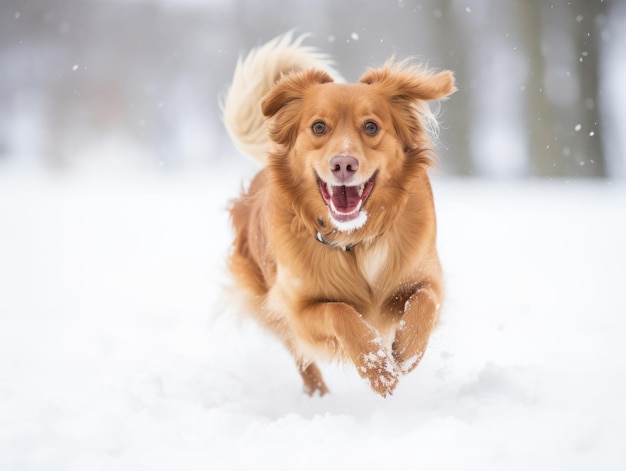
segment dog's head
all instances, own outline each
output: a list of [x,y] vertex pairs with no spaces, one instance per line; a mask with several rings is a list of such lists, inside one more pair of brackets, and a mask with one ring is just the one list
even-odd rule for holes
[[409,189],[419,173],[430,164],[432,149],[430,130],[434,120],[426,101],[441,99],[454,92],[454,78],[450,71],[433,74],[401,64],[387,63],[383,68],[370,70],[362,76],[360,82],[349,84],[335,83],[327,73],[319,70],[296,71],[282,78],[261,102],[262,111],[268,120],[268,133],[276,148],[270,159],[270,165],[284,190],[289,194],[302,215],[323,228],[329,220],[334,230],[347,234],[363,230],[377,231],[395,208],[402,206]]

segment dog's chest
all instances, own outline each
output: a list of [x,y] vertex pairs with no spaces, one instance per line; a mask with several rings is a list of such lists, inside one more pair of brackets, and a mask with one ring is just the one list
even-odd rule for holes
[[378,277],[387,264],[388,260],[388,246],[383,243],[378,243],[367,249],[367,251],[363,253],[359,260],[360,270],[369,285],[374,285]]

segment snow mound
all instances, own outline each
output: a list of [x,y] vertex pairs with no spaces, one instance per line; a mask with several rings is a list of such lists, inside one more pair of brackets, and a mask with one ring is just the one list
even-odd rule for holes
[[228,309],[215,316],[223,290],[225,262],[231,235],[224,207],[240,186],[238,176],[222,174],[204,177],[147,177],[97,181],[66,177],[0,177],[0,469],[84,470],[88,469],[145,470],[403,468],[412,463],[421,469],[534,470],[625,469],[626,398],[626,357],[623,274],[626,263],[626,187],[611,182],[498,184],[476,181],[434,181],[439,223],[439,245],[447,283],[447,299],[441,310],[441,324],[418,368],[400,381],[393,395],[383,400],[374,394],[352,369],[320,364],[332,393],[322,398],[305,396],[293,361],[277,342],[250,322],[238,323]]

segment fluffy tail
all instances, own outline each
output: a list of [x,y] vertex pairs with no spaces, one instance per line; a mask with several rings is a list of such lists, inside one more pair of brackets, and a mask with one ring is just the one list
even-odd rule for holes
[[301,45],[307,35],[302,35],[294,39],[292,32],[288,32],[251,51],[244,59],[239,58],[231,85],[221,105],[223,122],[236,147],[242,152],[262,164],[266,163],[267,155],[271,148],[260,105],[262,99],[282,76],[291,72],[304,69],[315,68],[325,70],[337,80],[342,80],[332,67],[331,62],[326,55],[318,52],[315,48]]

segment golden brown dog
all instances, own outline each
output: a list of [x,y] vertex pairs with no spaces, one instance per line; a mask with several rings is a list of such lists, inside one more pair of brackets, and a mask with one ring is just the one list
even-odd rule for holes
[[404,62],[389,61],[381,68],[367,71],[357,83],[341,83],[325,58],[287,34],[250,53],[238,66],[223,106],[224,123],[237,146],[264,164],[245,192],[232,204],[231,215],[236,235],[229,267],[248,309],[260,323],[275,333],[295,358],[308,393],[324,395],[328,391],[315,360],[337,358],[351,361],[360,375],[382,396],[392,393],[402,374],[410,372],[424,355],[430,335],[437,322],[442,296],[442,275],[436,247],[436,227],[432,193],[427,173],[433,154],[431,133],[436,123],[426,102],[444,98],[455,91],[453,75],[448,71],[433,74]]

